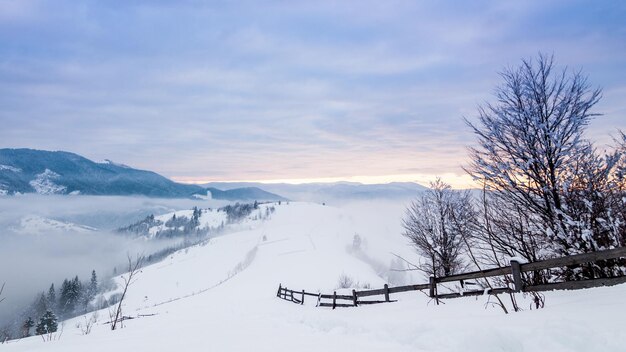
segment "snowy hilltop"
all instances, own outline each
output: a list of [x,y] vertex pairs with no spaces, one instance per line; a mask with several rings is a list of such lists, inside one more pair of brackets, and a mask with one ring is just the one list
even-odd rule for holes
[[202,209],[195,207],[190,210],[183,210],[155,216],[151,214],[145,218],[133,224],[119,228],[116,232],[133,234],[147,238],[168,238],[194,235],[198,236],[222,233],[227,229],[231,231],[242,226],[250,226],[252,222],[267,220],[275,210],[274,203],[261,204],[255,201],[254,203],[237,203],[216,209],[210,208]]

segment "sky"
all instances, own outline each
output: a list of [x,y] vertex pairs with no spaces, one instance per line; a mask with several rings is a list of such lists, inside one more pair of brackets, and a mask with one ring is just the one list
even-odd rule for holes
[[553,54],[558,65],[587,73],[591,85],[603,88],[603,97],[594,112],[605,114],[590,124],[587,134],[601,146],[607,145],[618,128],[626,130],[626,3],[622,1],[335,1],[128,1],[0,0],[0,147],[71,151],[96,161],[109,159],[138,168],[151,170],[181,182],[234,181],[357,181],[367,183],[402,181],[426,182],[437,176],[460,188],[470,183],[461,166],[469,164],[467,149],[475,140],[463,119],[474,120],[479,105],[492,100],[494,88],[501,83],[500,72],[540,53]]

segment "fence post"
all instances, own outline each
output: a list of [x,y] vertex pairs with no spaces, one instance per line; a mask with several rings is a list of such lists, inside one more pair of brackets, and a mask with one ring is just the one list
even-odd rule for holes
[[438,306],[439,304],[439,300],[437,292],[437,287],[436,280],[435,276],[430,276],[429,281],[429,286],[430,284],[429,290],[429,294],[431,298],[435,298],[435,301]]
[[523,290],[523,284],[521,276],[521,270],[520,263],[516,260],[511,260],[510,262],[511,266],[513,279],[514,287],[515,292],[519,292]]
[[390,301],[389,296],[389,291],[388,284],[384,284],[384,291],[385,301],[388,302]]
[[317,308],[320,304],[321,300],[321,293],[318,293],[318,299],[316,305]]
[[333,296],[332,310],[333,309],[337,308],[336,307],[336,295],[337,297],[336,291],[334,291]]
[[435,297],[436,285],[435,277],[434,276],[430,276],[429,281],[429,295],[432,299],[433,298]]
[[353,304],[356,308],[357,304],[357,297],[356,290],[353,289],[352,291],[353,299]]
[[302,290],[301,305],[303,305],[304,301],[305,294],[305,290]]
[[279,284],[279,287],[277,293],[277,297],[281,298],[280,297],[281,289],[282,289],[281,284]]
[[291,301],[294,302],[294,298],[293,293],[295,291],[291,291],[290,293]]

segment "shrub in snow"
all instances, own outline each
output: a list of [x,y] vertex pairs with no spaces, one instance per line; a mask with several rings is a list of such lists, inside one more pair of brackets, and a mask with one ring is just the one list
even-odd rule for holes
[[338,288],[351,288],[355,286],[355,282],[352,278],[345,274],[341,274],[338,280],[338,285],[337,283]]
[[361,236],[359,234],[355,234],[353,237],[352,248],[352,250],[357,251],[361,250],[362,242]]

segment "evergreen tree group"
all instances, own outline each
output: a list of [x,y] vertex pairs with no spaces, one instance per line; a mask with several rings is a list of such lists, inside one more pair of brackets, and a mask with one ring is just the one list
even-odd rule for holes
[[[91,303],[98,293],[99,288],[97,276],[95,270],[92,270],[90,281],[84,284],[76,275],[73,279],[65,279],[62,283],[60,289],[57,291],[54,284],[51,284],[47,292],[42,292],[38,294],[29,311],[31,315],[24,322],[22,326],[22,333],[23,337],[30,336],[30,329],[35,326],[35,333],[39,335],[55,332],[57,328],[58,317],[66,319],[85,312],[89,310]],[[36,327],[32,316],[39,317]]]
[[83,293],[83,285],[79,280],[77,275],[74,279],[70,280],[65,279],[62,284],[60,292],[58,306],[61,313],[65,315],[69,315],[77,309]]

